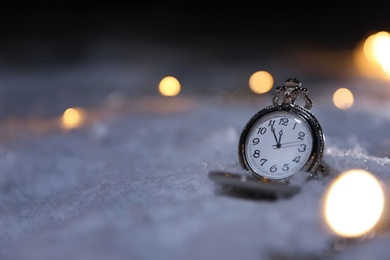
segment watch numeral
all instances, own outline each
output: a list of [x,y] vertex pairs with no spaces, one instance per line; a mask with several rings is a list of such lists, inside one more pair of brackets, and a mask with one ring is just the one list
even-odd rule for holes
[[300,161],[301,156],[298,156],[294,158],[293,161],[293,162],[297,163],[301,162]]
[[289,164],[284,164],[283,168],[281,169],[284,171],[288,171],[289,169]]
[[265,134],[267,129],[264,127],[260,127],[257,134],[263,134],[261,135]]
[[269,122],[268,127],[273,126],[274,126],[275,122],[276,121],[271,119]]
[[297,123],[295,123],[293,127],[293,131],[296,127]]
[[277,167],[276,166],[278,165],[274,165],[270,167],[270,171],[272,172],[276,172],[277,171]]
[[280,118],[279,125],[287,126],[288,122],[289,122],[288,118]]
[[261,164],[260,165],[262,166],[269,160],[265,159],[262,159],[260,160]]
[[298,134],[298,138],[296,139],[303,140],[304,140],[305,134],[304,132],[299,132]]
[[255,150],[253,154],[254,159],[255,158],[259,158],[260,156],[260,150]]
[[300,146],[301,147],[297,149],[299,150],[297,151],[302,152],[306,151],[306,145],[305,144],[301,144]]
[[252,140],[253,144],[254,145],[260,144],[258,143],[260,142],[259,138],[255,138]]

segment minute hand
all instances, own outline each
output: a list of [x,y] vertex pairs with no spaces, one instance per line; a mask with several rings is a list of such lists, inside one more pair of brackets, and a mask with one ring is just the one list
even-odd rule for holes
[[287,147],[298,146],[302,144],[302,141],[291,141],[293,142],[289,142],[278,144],[281,146],[273,145],[275,150],[277,148]]
[[281,145],[281,138],[283,134],[283,131],[282,128],[279,132],[279,139],[278,142],[280,148]]
[[[299,143],[301,144],[298,143],[296,144],[290,144],[284,145],[280,147],[277,148],[287,148],[297,146],[301,146],[306,144]],[[275,150],[277,147],[274,147]]]

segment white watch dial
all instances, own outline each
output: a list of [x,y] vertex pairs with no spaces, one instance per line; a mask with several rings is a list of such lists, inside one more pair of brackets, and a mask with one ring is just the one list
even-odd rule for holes
[[258,119],[249,129],[245,141],[245,155],[248,165],[252,171],[260,176],[271,179],[282,179],[290,177],[301,170],[309,159],[313,148],[313,135],[309,124],[302,118],[298,115],[284,111],[276,111],[265,115]]

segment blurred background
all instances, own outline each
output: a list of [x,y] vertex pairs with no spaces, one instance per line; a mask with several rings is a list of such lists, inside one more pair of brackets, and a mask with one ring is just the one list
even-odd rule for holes
[[[67,108],[76,106],[91,107],[100,105],[109,99],[154,95],[158,95],[157,86],[164,76],[173,76],[181,82],[181,95],[219,95],[231,92],[236,95],[249,93],[248,80],[251,74],[259,70],[265,70],[272,74],[277,84],[281,84],[288,77],[304,78],[305,87],[319,81],[324,82],[362,76],[367,67],[360,71],[355,62],[354,53],[370,35],[383,31],[390,31],[390,22],[386,7],[374,1],[358,3],[342,8],[339,4],[325,3],[318,7],[276,3],[258,4],[240,3],[212,5],[208,3],[196,2],[182,4],[156,3],[141,3],[126,5],[116,3],[88,4],[36,1],[23,3],[8,4],[0,9],[1,29],[0,54],[0,118],[4,119],[10,116],[31,116],[49,118],[62,114]],[[379,73],[370,73],[375,79],[384,80],[390,76]]]
[[[292,250],[301,253],[321,253],[328,236],[317,225],[319,198],[324,187],[313,183],[290,201],[283,202],[274,207],[266,201],[251,203],[227,199],[214,192],[214,186],[207,178],[207,172],[214,169],[233,171],[242,170],[237,161],[237,140],[243,126],[254,113],[270,103],[273,94],[272,87],[283,84],[287,78],[296,77],[309,89],[314,111],[326,134],[326,157],[335,175],[352,168],[372,169],[377,176],[388,180],[390,149],[388,103],[390,99],[390,18],[386,4],[378,1],[344,3],[312,2],[308,4],[273,2],[217,4],[209,2],[157,3],[80,3],[32,1],[3,4],[0,9],[0,145],[1,173],[0,184],[2,228],[0,248],[0,257],[10,255],[9,259],[42,259],[51,254],[74,260],[76,256],[111,259],[118,255],[167,259],[199,258],[204,252],[236,260],[235,254],[253,256],[245,259],[257,259],[273,250],[286,256],[272,259],[287,259]],[[365,217],[371,206],[386,199],[374,179],[372,191],[367,185],[358,189],[358,195],[366,196],[365,189],[378,196],[368,200],[367,207],[358,202],[360,213],[343,206],[349,215],[337,208],[341,196],[332,196],[341,190],[344,194],[352,195],[343,185],[335,186],[335,193],[329,192],[329,212],[344,213],[329,219],[342,227],[352,219],[361,227],[359,216]],[[379,239],[341,259],[354,259],[363,257],[359,250],[377,254],[377,259],[386,259],[388,255],[388,240],[383,243]],[[382,202],[372,224],[382,217]],[[77,131],[66,131],[80,126],[89,126]],[[369,180],[363,171],[363,184]]]

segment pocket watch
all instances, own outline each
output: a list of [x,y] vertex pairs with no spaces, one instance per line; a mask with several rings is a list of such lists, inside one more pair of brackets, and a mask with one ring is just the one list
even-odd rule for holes
[[[288,182],[294,175],[301,174],[305,174],[308,179],[314,176],[320,171],[325,173],[325,168],[321,164],[324,148],[324,135],[321,126],[316,118],[310,111],[313,104],[307,94],[308,89],[301,87],[301,82],[295,78],[291,78],[286,80],[284,85],[276,87],[276,94],[272,101],[272,105],[266,107],[255,114],[247,123],[244,127],[240,136],[238,150],[239,160],[243,168],[251,172],[253,176],[264,181],[283,182]],[[305,103],[303,107],[296,103],[298,97],[302,97]]]

